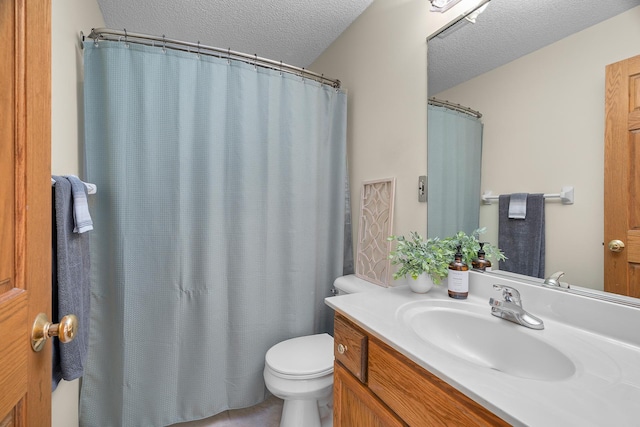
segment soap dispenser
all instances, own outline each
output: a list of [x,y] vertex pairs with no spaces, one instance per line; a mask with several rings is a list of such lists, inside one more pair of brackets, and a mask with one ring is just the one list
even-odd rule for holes
[[472,261],[472,268],[485,271],[492,271],[492,265],[490,261],[485,258],[485,253],[483,249],[485,242],[479,242],[480,248],[477,254],[477,258]]
[[465,299],[468,297],[469,281],[469,274],[468,267],[462,260],[461,246],[458,246],[454,261],[449,264],[448,285],[448,293],[449,297],[457,299]]

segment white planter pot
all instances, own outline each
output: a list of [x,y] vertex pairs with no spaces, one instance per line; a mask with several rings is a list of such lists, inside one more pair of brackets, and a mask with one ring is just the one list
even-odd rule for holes
[[411,290],[416,293],[425,293],[429,291],[434,285],[434,283],[431,278],[427,273],[423,273],[416,279],[411,278],[413,277],[408,277],[408,283]]

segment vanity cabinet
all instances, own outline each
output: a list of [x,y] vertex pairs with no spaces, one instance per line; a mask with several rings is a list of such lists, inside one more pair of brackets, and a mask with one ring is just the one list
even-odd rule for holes
[[396,415],[371,391],[366,386],[368,338],[363,331],[341,316],[336,315],[334,325],[334,351],[336,361],[334,365],[334,427],[350,427],[354,426],[371,427],[398,427],[407,425]]
[[337,361],[334,370],[334,427],[351,427],[355,426],[370,427],[402,427],[407,425],[395,414],[375,395],[352,375]]
[[508,426],[509,424],[412,361],[362,329],[340,314],[335,315],[334,343],[335,360],[334,379],[334,427],[413,426],[463,425],[468,426]]

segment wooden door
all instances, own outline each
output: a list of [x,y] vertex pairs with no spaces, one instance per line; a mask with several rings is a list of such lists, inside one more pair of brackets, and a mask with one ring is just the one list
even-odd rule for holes
[[604,232],[604,276],[605,291],[636,297],[640,297],[640,55],[606,66],[605,139],[604,213],[605,217]]
[[50,0],[1,0],[0,5],[0,267],[0,426],[51,426],[51,343],[47,344],[42,352],[37,353],[32,350],[30,342],[31,329],[36,315],[41,311],[51,316],[51,194],[50,167],[51,155],[50,108],[51,77]]

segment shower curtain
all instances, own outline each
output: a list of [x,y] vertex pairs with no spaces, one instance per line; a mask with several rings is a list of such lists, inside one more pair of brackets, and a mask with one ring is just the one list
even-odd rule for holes
[[427,234],[429,238],[439,237],[444,238],[455,234],[460,231],[470,234],[479,227],[479,211],[480,205],[482,144],[483,124],[478,118],[442,107],[428,105],[428,201]]
[[98,192],[91,205],[94,224],[90,346],[81,392],[80,421],[82,426],[160,426],[208,417],[225,410],[253,405],[267,397],[263,381],[264,356],[269,347],[289,337],[332,331],[332,313],[324,303],[335,278],[343,274],[346,164],[346,93],[300,77],[221,58],[118,42],[84,42],[84,94],[87,179],[97,184]]

